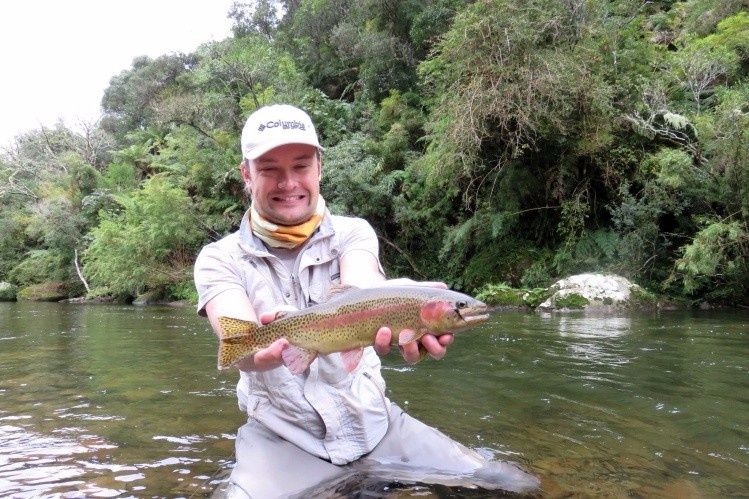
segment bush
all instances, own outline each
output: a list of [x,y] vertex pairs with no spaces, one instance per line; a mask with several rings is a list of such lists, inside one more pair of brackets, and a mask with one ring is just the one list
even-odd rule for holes
[[17,297],[18,287],[10,283],[6,282],[0,282],[0,301],[15,301]]
[[68,274],[65,270],[69,262],[60,253],[53,250],[31,250],[21,262],[11,269],[8,276],[10,281],[21,287],[37,284],[51,280],[65,280]]
[[19,290],[17,296],[17,300],[44,301],[59,301],[67,297],[67,292],[66,294],[64,283],[57,281],[47,282],[28,286]]
[[504,283],[494,284],[489,283],[481,287],[476,294],[476,298],[483,301],[489,305],[502,306],[509,306],[524,307],[526,304],[523,298],[524,291],[515,289]]
[[186,279],[190,273],[195,247],[203,236],[197,223],[198,217],[190,199],[184,191],[171,185],[164,177],[154,176],[144,183],[144,187],[131,197],[123,198],[123,209],[119,214],[107,214],[91,232],[93,240],[84,254],[84,272],[89,278],[94,288],[105,289],[108,294],[136,296],[148,290],[163,290]]

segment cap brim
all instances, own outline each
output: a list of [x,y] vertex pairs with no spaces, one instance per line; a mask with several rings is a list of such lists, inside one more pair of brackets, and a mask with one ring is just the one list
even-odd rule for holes
[[280,139],[266,142],[261,146],[252,149],[249,154],[244,155],[247,160],[254,160],[271,150],[284,145],[293,144],[298,144],[309,145],[314,147],[321,151],[325,150],[318,142],[299,140]]

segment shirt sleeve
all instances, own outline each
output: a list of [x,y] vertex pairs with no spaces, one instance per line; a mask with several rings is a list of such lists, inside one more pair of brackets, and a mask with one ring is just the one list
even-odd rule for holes
[[385,274],[379,259],[379,243],[375,231],[365,219],[353,218],[349,230],[345,231],[341,234],[341,250],[340,257],[351,251],[358,250],[363,250],[373,255],[377,262],[380,273],[384,278]]
[[199,254],[194,265],[194,281],[198,295],[197,313],[201,316],[206,316],[205,307],[208,302],[219,294],[227,290],[234,289],[245,291],[240,273],[230,256],[216,244],[211,244],[204,247]]

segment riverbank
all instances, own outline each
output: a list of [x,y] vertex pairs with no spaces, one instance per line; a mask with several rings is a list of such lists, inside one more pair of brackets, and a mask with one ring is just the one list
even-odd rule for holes
[[[724,305],[659,294],[646,289],[618,275],[597,273],[583,273],[560,279],[549,287],[529,288],[515,288],[503,283],[484,285],[474,294],[494,310],[507,310],[553,312],[585,311],[603,313],[631,310],[644,311],[735,308]],[[14,301],[19,300],[76,303],[81,304],[116,303],[140,306],[153,305],[178,307],[193,306],[194,301],[165,299],[160,295],[145,293],[131,300],[125,297],[104,296],[67,298],[58,282],[52,282],[39,284],[20,289],[10,283],[0,282],[0,301]]]

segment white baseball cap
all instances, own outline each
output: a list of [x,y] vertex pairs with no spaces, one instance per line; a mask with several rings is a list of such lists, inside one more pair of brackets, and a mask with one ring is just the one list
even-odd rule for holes
[[241,139],[241,149],[244,158],[252,160],[256,159],[272,149],[285,144],[307,144],[322,150],[314,125],[308,114],[300,109],[290,105],[281,104],[265,106],[258,109],[249,116],[243,128]]

